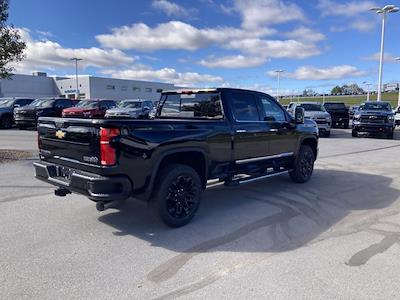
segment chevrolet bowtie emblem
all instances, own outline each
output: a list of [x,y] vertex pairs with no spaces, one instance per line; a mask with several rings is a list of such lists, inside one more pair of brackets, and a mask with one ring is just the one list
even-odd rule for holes
[[58,130],[55,135],[57,135],[55,136],[59,139],[61,139],[65,138],[66,134],[66,133],[61,130]]

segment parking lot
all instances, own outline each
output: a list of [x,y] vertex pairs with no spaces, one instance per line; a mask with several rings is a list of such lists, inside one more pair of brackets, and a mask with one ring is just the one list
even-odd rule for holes
[[[0,164],[0,211],[0,299],[76,299],[80,298],[101,299],[172,299],[180,296],[184,299],[241,299],[245,298],[282,299],[302,298],[315,299],[391,299],[399,296],[400,261],[398,257],[400,252],[400,132],[397,131],[393,140],[374,138],[352,138],[350,130],[336,130],[332,131],[331,138],[320,139],[319,156],[312,180],[305,185],[294,184],[285,175],[234,188],[219,186],[211,188],[205,192],[200,210],[193,222],[179,229],[166,228],[142,203],[130,202],[121,210],[113,209],[100,213],[96,211],[93,203],[81,196],[73,195],[63,198],[54,197],[52,187],[34,179],[32,163],[35,158]],[[0,132],[0,149],[29,150],[35,157],[36,131],[5,130]]]

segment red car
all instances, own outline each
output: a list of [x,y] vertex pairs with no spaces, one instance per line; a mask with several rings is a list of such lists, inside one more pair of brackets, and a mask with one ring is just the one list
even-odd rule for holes
[[106,110],[116,106],[116,102],[113,100],[81,100],[75,107],[71,107],[63,110],[62,117],[77,118],[103,118],[105,114]]

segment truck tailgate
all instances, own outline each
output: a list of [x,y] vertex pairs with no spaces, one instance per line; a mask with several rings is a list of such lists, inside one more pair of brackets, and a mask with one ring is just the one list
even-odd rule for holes
[[99,125],[89,120],[50,118],[40,119],[38,126],[38,141],[41,155],[45,157],[60,158],[97,165],[100,165],[100,139],[99,135],[100,127]]

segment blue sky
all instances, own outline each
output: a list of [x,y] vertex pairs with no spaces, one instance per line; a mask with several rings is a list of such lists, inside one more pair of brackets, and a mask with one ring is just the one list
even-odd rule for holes
[[[369,7],[382,6],[390,3],[379,1],[344,1],[322,0],[295,1],[265,0],[199,0],[195,1],[161,0],[135,1],[129,0],[107,1],[102,0],[92,1],[10,0],[10,22],[20,29],[23,37],[27,42],[26,59],[16,66],[17,72],[47,71],[50,75],[66,75],[74,73],[74,67],[67,58],[77,56],[84,59],[80,68],[79,73],[101,76],[169,82],[186,86],[228,86],[252,88],[274,93],[277,81],[272,71],[278,69],[285,69],[280,87],[288,93],[292,90],[300,90],[309,87],[321,92],[329,89],[335,84],[371,82],[376,84],[378,67],[377,55],[380,42],[380,17],[369,11]],[[384,72],[384,82],[394,82],[400,79],[400,64],[393,59],[400,54],[400,45],[396,37],[400,36],[400,12],[389,15],[386,30],[386,60]],[[400,4],[398,0],[392,4]]]

